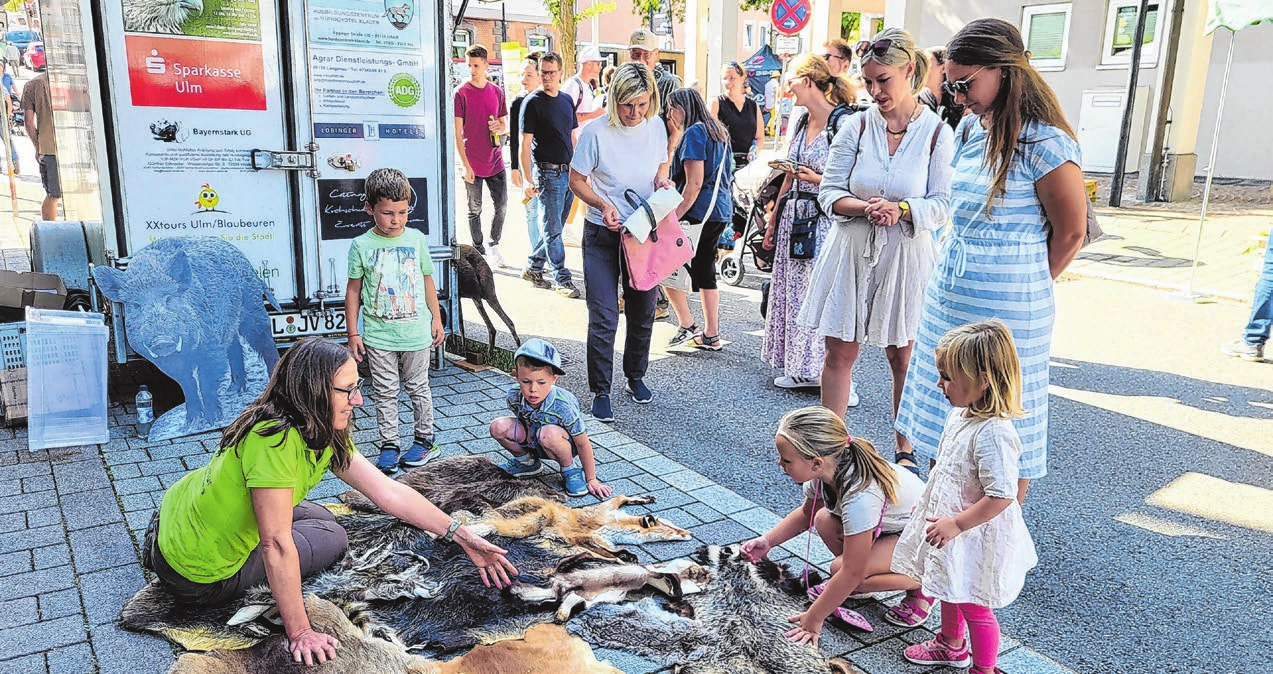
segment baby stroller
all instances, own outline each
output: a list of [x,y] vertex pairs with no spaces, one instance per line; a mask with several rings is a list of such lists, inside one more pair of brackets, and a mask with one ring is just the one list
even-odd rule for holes
[[717,261],[718,277],[731,286],[739,286],[746,274],[746,257],[751,254],[753,267],[758,271],[769,272],[772,268],[774,250],[762,247],[766,226],[766,211],[775,200],[785,177],[784,172],[773,170],[753,195],[735,182],[732,189],[734,207],[733,224],[735,244],[732,250]]

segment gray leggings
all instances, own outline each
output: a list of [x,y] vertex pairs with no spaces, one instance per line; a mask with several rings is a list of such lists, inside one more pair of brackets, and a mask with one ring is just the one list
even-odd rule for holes
[[[266,583],[267,579],[262,552],[259,545],[251,551],[242,567],[232,577],[212,583],[200,583],[189,580],[171,567],[159,548],[157,538],[160,511],[156,510],[150,522],[142,552],[142,565],[156,574],[175,596],[204,605],[220,605],[245,595],[248,589]],[[347,535],[328,509],[303,499],[293,510],[292,532],[299,559],[302,577],[308,577],[328,568],[344,557],[349,546]]]

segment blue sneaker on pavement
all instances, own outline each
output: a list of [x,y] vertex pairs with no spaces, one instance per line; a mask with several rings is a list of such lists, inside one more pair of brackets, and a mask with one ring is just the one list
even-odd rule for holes
[[498,466],[511,476],[521,478],[537,475],[543,471],[544,467],[541,461],[536,457],[532,463],[528,464],[524,463],[514,456]]
[[651,402],[653,397],[652,393],[644,383],[642,378],[633,378],[628,380],[626,390],[630,395],[634,402],[641,404],[647,404]]
[[441,447],[433,438],[430,438],[422,444],[418,439],[413,444],[401,457],[400,461],[401,465],[409,467],[416,467],[421,466],[440,455]]
[[574,497],[584,496],[588,494],[587,484],[582,469],[576,465],[562,470],[564,481],[565,490],[568,495]]
[[398,470],[399,456],[399,452],[397,446],[389,443],[382,445],[380,454],[376,463],[377,468],[387,475],[391,475]]
[[615,420],[609,396],[605,394],[597,394],[594,398],[591,410],[591,414],[599,421],[604,422],[612,422]]

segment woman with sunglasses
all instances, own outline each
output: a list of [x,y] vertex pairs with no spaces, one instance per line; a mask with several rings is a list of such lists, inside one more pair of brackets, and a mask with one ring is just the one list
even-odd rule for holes
[[302,600],[301,581],[341,560],[348,547],[348,536],[328,510],[303,498],[330,470],[348,485],[364,494],[386,512],[462,547],[488,586],[505,587],[518,572],[502,550],[438,509],[418,492],[386,476],[354,448],[351,433],[353,410],[362,403],[361,382],[352,352],[344,346],[319,337],[302,338],[279,360],[263,392],[223,433],[218,448],[207,465],[193,470],[169,488],[149,525],[141,560],[177,598],[204,606],[224,604],[245,594],[248,589],[267,582],[278,605],[291,652],[296,662],[321,663],[335,657],[339,645],[333,637],[313,630]]
[[823,211],[834,215],[835,225],[817,258],[798,321],[825,338],[826,355],[822,372],[821,403],[841,416],[853,404],[852,371],[862,344],[882,346],[893,376],[893,412],[899,400],[919,320],[919,307],[935,254],[932,232],[947,224],[950,162],[953,151],[952,133],[931,110],[919,104],[916,96],[925,83],[927,61],[907,32],[893,28],[881,32],[876,41],[858,45],[866,88],[876,103],[844,123],[833,142],[817,198]]
[[710,115],[722,123],[728,131],[735,170],[741,170],[750,162],[756,149],[764,145],[764,123],[759,105],[747,94],[747,86],[745,72],[737,62],[730,62],[723,67],[721,82],[725,93],[713,99],[709,105]]
[[1046,474],[1049,350],[1054,317],[1053,283],[1077,254],[1084,238],[1087,206],[1082,177],[1079,146],[1053,91],[1030,63],[1018,28],[1000,19],[980,19],[965,26],[947,45],[947,91],[970,111],[954,134],[957,148],[951,192],[952,227],[945,239],[923,302],[922,321],[896,424],[902,449],[933,459],[950,406],[936,386],[935,345],[946,331],[967,323],[999,318],[1012,330],[1021,362],[1026,416],[1014,421],[1024,449],[1020,461],[1019,499],[1023,501],[1030,481]]

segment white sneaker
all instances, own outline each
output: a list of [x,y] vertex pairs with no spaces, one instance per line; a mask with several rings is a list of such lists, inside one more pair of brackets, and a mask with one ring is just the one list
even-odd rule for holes
[[856,383],[851,383],[847,407],[852,408],[857,407],[860,403],[860,399],[856,389]]
[[774,379],[773,383],[776,387],[786,389],[813,388],[820,388],[821,384],[821,377],[812,378],[796,377],[784,375]]
[[495,262],[495,266],[499,268],[505,268],[508,266],[506,263],[504,258],[501,253],[498,245],[493,244],[488,247],[488,253],[491,260]]

